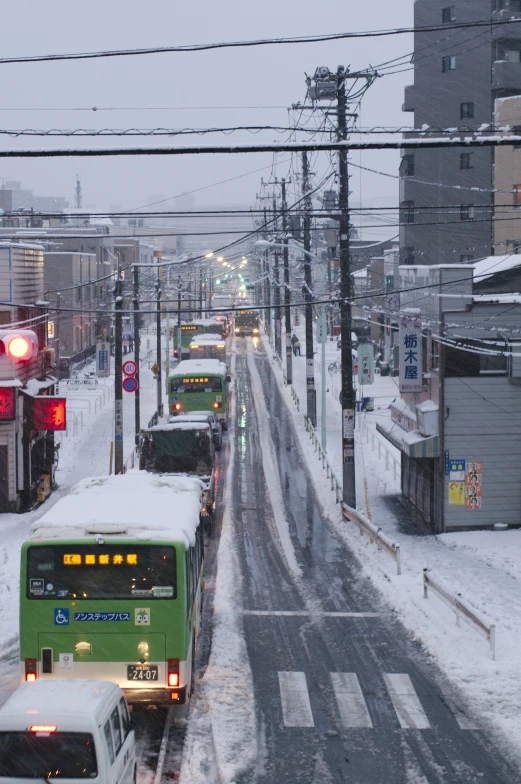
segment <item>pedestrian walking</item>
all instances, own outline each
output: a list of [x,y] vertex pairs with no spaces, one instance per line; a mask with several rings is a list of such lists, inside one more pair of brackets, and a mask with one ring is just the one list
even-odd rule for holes
[[294,333],[291,338],[291,342],[293,350],[293,354],[296,355],[300,355],[300,345],[298,337]]

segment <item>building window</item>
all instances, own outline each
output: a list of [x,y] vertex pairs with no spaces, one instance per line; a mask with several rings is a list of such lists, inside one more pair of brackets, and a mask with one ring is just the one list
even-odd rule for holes
[[521,185],[514,185],[514,206],[517,207],[521,207]]
[[521,63],[521,41],[514,39],[510,39],[508,40],[502,40],[497,42],[496,47],[496,61],[504,61],[516,63]]
[[472,169],[472,153],[460,153],[460,169],[463,170]]
[[414,155],[411,154],[402,156],[400,167],[400,176],[405,177],[413,177],[415,173],[415,168]]
[[490,375],[506,376],[508,372],[508,358],[506,352],[507,345],[502,346],[498,340],[490,341],[478,341],[469,339],[464,341],[457,341],[455,345],[446,345],[444,350],[445,360],[445,377],[476,377]]
[[414,224],[415,220],[414,205],[414,201],[410,200],[406,200],[401,203],[401,222],[405,224]]
[[452,71],[456,69],[456,56],[448,56],[442,58],[442,72]]
[[410,246],[411,247],[405,247],[402,252],[401,257],[401,264],[411,266],[415,264],[414,247]]
[[473,255],[465,254],[461,254],[460,257],[460,263],[467,263],[473,261],[474,257]]
[[474,215],[475,211],[473,205],[460,205],[460,221],[469,221],[474,219]]
[[474,102],[465,102],[460,104],[460,119],[470,119],[474,118]]
[[456,18],[455,13],[455,6],[448,7],[442,8],[442,23],[447,24],[455,21]]

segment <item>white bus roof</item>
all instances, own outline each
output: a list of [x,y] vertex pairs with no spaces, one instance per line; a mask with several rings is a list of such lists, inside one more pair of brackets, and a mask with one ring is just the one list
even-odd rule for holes
[[225,347],[225,340],[221,335],[214,333],[204,333],[206,334],[197,335],[192,338],[190,345],[195,344],[223,344]]
[[207,319],[199,319],[188,322],[183,322],[180,327],[193,325],[202,326],[214,326],[222,324],[217,319],[213,318]]
[[[89,731],[95,721],[98,726],[106,719],[108,709],[121,694],[121,689],[116,684],[103,681],[72,679],[43,680],[22,684],[8,699],[0,709],[0,730],[25,731],[28,726],[42,724],[56,726],[57,731]],[[94,720],[90,726],[84,719],[89,716]]]
[[189,546],[195,544],[195,535],[200,519],[202,483],[198,478],[181,475],[154,474],[134,469],[123,475],[85,479],[73,487],[69,495],[60,500],[31,527],[31,540],[66,538],[92,538],[97,534],[108,536],[123,535],[127,538],[148,540],[153,539],[165,539]]
[[178,363],[171,375],[179,376],[180,375],[186,376],[193,375],[227,375],[226,364],[217,359],[198,359],[196,360],[184,360]]

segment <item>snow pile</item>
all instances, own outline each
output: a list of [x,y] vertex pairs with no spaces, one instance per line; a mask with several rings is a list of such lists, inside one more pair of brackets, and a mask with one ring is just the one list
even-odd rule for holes
[[196,690],[184,748],[180,780],[181,784],[205,784],[209,781],[233,782],[240,773],[251,767],[257,757],[256,723],[253,692],[253,682],[242,624],[242,602],[240,570],[231,514],[232,502],[232,484],[236,457],[232,426],[230,430],[230,455],[223,502],[225,508],[218,554],[211,657],[204,678]]
[[101,534],[103,526],[108,526],[106,533],[115,532],[115,525],[139,529],[131,534],[139,538],[169,538],[188,546],[195,544],[195,534],[199,521],[203,483],[198,479],[185,476],[151,474],[136,469],[117,476],[86,478],[73,487],[69,495],[58,501],[48,513],[44,515],[32,526],[31,531],[41,537],[47,529],[80,529],[85,532],[96,527]]

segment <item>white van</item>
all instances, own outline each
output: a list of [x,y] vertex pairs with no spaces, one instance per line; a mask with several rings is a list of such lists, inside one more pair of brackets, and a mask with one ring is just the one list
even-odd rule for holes
[[35,780],[58,781],[62,784],[77,784],[81,779],[106,784],[133,784],[136,780],[135,739],[127,704],[122,691],[116,684],[102,681],[65,679],[49,681],[39,680],[21,685],[0,709],[0,783],[33,784]]

